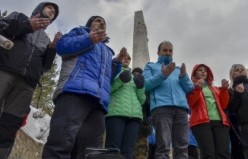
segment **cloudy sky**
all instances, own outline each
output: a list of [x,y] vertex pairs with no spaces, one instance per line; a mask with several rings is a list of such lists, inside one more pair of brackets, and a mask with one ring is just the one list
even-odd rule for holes
[[[219,85],[222,78],[229,79],[229,70],[232,64],[237,63],[243,64],[248,67],[248,11],[248,1],[242,0],[152,0],[61,0],[51,0],[59,5],[60,9],[60,13],[58,18],[47,30],[47,34],[52,38],[56,31],[67,32],[74,27],[85,24],[89,17],[93,15],[100,15],[105,18],[107,25],[107,31],[108,35],[111,39],[109,45],[117,54],[123,46],[127,48],[128,52],[132,54],[134,15],[135,11],[143,11],[145,22],[147,27],[149,43],[148,42],[151,61],[156,61],[157,57],[157,46],[161,41],[168,40],[174,44],[174,60],[178,66],[183,62],[186,64],[188,73],[191,74],[192,67],[196,64],[201,63],[207,64],[213,71],[215,78],[215,85]],[[43,1],[39,0],[1,0],[0,11],[8,10],[8,13],[15,11],[22,12],[30,16],[37,4]]]

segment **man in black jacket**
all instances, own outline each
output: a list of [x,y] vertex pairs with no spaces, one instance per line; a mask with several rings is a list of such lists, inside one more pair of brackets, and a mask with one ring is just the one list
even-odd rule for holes
[[6,159],[8,156],[13,146],[17,130],[21,127],[30,111],[30,105],[35,88],[42,74],[51,68],[56,54],[55,47],[57,41],[61,35],[60,31],[56,34],[52,42],[50,40],[44,30],[57,18],[59,11],[58,7],[55,3],[45,2],[39,4],[32,13],[31,18],[29,18],[22,13],[14,12],[4,18],[0,19],[0,34],[14,42],[14,46],[9,50],[0,47],[0,159]]

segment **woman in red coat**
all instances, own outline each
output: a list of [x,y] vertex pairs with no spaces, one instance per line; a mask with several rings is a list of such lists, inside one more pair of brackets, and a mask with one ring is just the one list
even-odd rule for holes
[[195,87],[193,91],[187,96],[188,102],[191,109],[190,126],[199,146],[201,154],[201,159],[230,159],[229,148],[229,124],[226,115],[223,110],[225,110],[228,104],[229,99],[228,88],[229,84],[227,80],[225,79],[222,80],[222,86],[219,88],[211,85],[214,78],[211,69],[207,65],[203,64],[197,64],[193,69],[191,78],[194,83]]

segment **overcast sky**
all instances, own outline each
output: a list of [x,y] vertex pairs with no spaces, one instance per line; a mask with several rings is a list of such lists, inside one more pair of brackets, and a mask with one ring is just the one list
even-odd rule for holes
[[[51,0],[59,5],[60,9],[60,13],[55,22],[48,27],[47,32],[51,39],[57,30],[66,33],[74,27],[85,24],[89,17],[93,15],[99,15],[105,18],[107,25],[107,34],[111,39],[109,45],[117,54],[123,46],[127,48],[129,53],[132,54],[134,15],[135,11],[142,10],[147,28],[149,41],[148,42],[151,61],[157,61],[157,47],[161,41],[168,40],[172,42],[174,46],[174,60],[178,66],[184,62],[190,75],[194,64],[203,63],[211,67],[215,77],[215,85],[219,85],[222,78],[229,79],[229,70],[232,64],[237,63],[243,64],[248,67],[248,11],[248,1],[244,0]],[[1,0],[0,5],[0,11],[8,10],[8,14],[14,11],[22,12],[29,16],[35,7],[42,1],[40,0]]]

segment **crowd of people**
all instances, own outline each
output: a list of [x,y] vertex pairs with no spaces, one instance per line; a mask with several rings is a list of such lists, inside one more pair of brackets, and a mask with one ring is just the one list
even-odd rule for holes
[[[60,31],[56,33],[51,43],[44,30],[59,16],[59,8],[57,4],[50,2],[43,2],[37,6],[29,17],[22,13],[14,12],[0,20],[0,35],[14,42],[14,46],[9,50],[0,47],[0,159],[7,159],[14,144],[17,131],[23,126],[29,113],[32,96],[42,74],[50,69],[54,61],[56,53],[61,57],[62,61],[60,74],[57,86],[53,96],[55,107],[51,120],[49,136],[43,150],[42,159],[81,159],[85,158],[87,148],[91,147],[96,148],[116,149],[120,151],[120,158],[133,159],[134,148],[143,118],[149,118],[150,129],[148,159],[169,159],[171,150],[173,159],[248,159],[248,72],[243,64],[232,64],[230,71],[230,82],[226,79],[222,79],[220,88],[213,85],[214,76],[209,66],[205,64],[196,64],[192,71],[191,77],[187,74],[186,65],[177,66],[173,59],[174,51],[173,44],[169,41],[163,41],[158,45],[157,56],[157,62],[148,62],[144,68],[130,68],[131,56],[124,46],[117,55],[107,44],[109,40],[106,29],[106,20],[100,16],[91,16],[84,26],[76,27],[63,35]],[[144,105],[149,106],[149,116],[144,117]],[[102,140],[106,131],[106,141]]]

